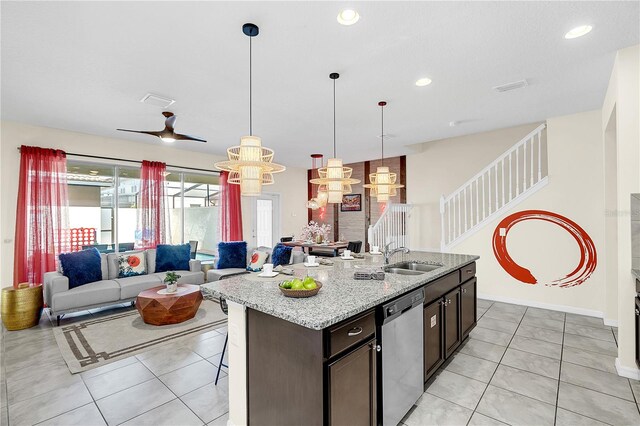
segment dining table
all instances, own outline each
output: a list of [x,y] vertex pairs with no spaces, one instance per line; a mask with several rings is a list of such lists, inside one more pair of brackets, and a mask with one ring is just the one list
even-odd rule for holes
[[348,242],[337,241],[337,242],[318,243],[307,241],[303,241],[300,240],[296,241],[283,242],[282,244],[291,247],[300,247],[308,254],[312,254],[313,250],[324,251],[331,251],[334,257],[339,255],[339,250],[348,248]]

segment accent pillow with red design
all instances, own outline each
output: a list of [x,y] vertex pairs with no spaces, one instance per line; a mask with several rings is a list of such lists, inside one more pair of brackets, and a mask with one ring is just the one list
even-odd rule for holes
[[118,256],[118,278],[124,278],[133,276],[144,275],[146,274],[146,265],[145,256],[144,252],[128,252]]
[[263,251],[255,250],[252,255],[249,264],[247,268],[248,271],[256,272],[261,271],[264,264],[268,258],[269,254]]

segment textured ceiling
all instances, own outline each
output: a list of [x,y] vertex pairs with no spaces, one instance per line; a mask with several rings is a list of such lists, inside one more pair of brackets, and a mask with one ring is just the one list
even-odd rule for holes
[[[357,24],[347,27],[338,24],[335,17],[345,2],[1,2],[1,104],[3,119],[156,144],[162,143],[154,137],[116,132],[115,128],[162,129],[161,109],[137,102],[147,91],[177,99],[169,109],[178,115],[176,131],[205,137],[209,143],[177,142],[183,149],[220,154],[248,131],[248,38],[241,33],[242,23],[255,22],[262,31],[254,41],[254,130],[266,146],[276,149],[276,161],[289,165],[311,166],[310,153],[332,154],[332,95],[330,71],[342,74],[337,82],[338,152],[347,162],[379,157],[379,99],[387,100],[385,131],[390,135],[386,148],[388,156],[410,152],[411,144],[543,120],[548,117],[601,108],[616,50],[640,42],[640,2],[619,2],[353,2],[361,17]],[[531,85],[515,92],[495,93],[491,87],[526,78]],[[563,36],[569,29],[585,23],[593,25],[593,32],[581,38],[566,41]],[[425,75],[434,81],[429,87],[415,87],[414,81]],[[451,121],[462,122],[450,128]]]

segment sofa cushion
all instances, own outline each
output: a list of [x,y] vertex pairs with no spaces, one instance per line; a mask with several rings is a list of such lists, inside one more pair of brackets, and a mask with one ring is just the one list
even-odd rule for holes
[[281,265],[286,265],[290,264],[291,256],[293,249],[292,247],[289,247],[279,243],[274,247],[271,258],[271,263],[273,263],[274,267]]
[[146,256],[144,252],[126,252],[118,256],[118,265],[119,269],[118,274],[118,278],[124,278],[134,276],[144,275],[147,273],[146,268]]
[[150,288],[160,286],[163,284],[161,278],[156,274],[147,275],[134,276],[123,278],[119,278],[115,280],[119,285],[121,290],[120,293],[120,299],[124,300],[136,297],[141,292]]
[[54,294],[52,298],[52,311],[56,312],[112,302],[118,302],[120,299],[120,286],[114,280],[98,280],[66,291]]
[[219,269],[238,268],[245,269],[247,265],[246,261],[247,253],[247,243],[244,241],[239,241],[235,242],[219,242],[218,247],[218,252],[219,258],[216,267]]
[[146,252],[146,258],[147,274],[151,274],[156,272],[155,267],[156,269],[156,249],[148,249],[144,252]]
[[[190,284],[199,285],[204,283],[204,275],[202,271],[177,271],[175,272],[182,277],[176,281],[180,284]],[[161,272],[154,274],[160,279],[163,283],[165,278],[166,272]]]
[[189,270],[189,264],[191,247],[189,243],[178,245],[171,245],[159,244],[156,248],[155,272],[178,271],[181,270]]
[[85,284],[102,280],[101,258],[100,254],[96,248],[91,248],[71,253],[63,253],[59,255],[59,259],[64,275],[69,278],[69,288],[71,289]]
[[100,253],[101,260],[101,264],[102,280],[107,280],[108,278],[108,271],[107,254],[105,253]]
[[264,264],[268,258],[269,254],[263,251],[259,250],[254,250],[251,256],[247,270],[249,271],[256,272],[261,271]]

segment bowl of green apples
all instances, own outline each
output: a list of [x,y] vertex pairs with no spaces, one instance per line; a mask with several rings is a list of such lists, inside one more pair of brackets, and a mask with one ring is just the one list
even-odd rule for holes
[[298,278],[294,278],[291,280],[280,283],[279,286],[280,291],[287,297],[301,298],[310,297],[316,295],[322,287],[322,283],[308,276],[307,276],[302,279]]

